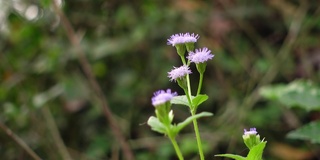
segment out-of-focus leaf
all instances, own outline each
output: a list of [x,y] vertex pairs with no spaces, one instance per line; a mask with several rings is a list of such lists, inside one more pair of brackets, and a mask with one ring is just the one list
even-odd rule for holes
[[63,87],[60,85],[58,84],[54,86],[49,89],[48,91],[44,92],[41,93],[33,97],[33,105],[38,108],[41,107],[50,100],[55,98],[63,93]]
[[278,85],[268,86],[261,88],[260,93],[262,96],[271,100],[279,101],[281,103],[289,107],[299,107],[304,109],[308,111],[315,110],[320,110],[320,88],[314,84],[309,81],[299,80],[291,82],[287,85]]
[[313,142],[311,143],[316,143],[320,144],[320,121],[315,121],[317,122],[312,122],[301,127],[295,130],[288,133],[287,136],[289,138],[295,139],[306,140]]

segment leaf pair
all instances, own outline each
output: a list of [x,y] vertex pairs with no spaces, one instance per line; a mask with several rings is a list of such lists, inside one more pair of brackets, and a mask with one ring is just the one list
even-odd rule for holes
[[167,135],[171,135],[175,137],[180,131],[194,120],[199,118],[204,117],[212,116],[214,114],[207,112],[202,112],[193,116],[191,116],[184,120],[184,121],[177,124],[170,124],[170,126],[166,126],[165,124],[161,123],[157,117],[151,116],[147,122],[150,127],[151,125],[151,129],[157,132]]
[[[194,107],[190,109],[197,109],[197,107],[208,99],[208,96],[204,94],[205,95],[200,94],[200,95],[195,96],[197,97],[191,96],[192,105],[191,103],[191,106]],[[171,103],[174,104],[178,104],[188,106],[190,107],[190,104],[189,103],[186,95],[182,95],[180,96],[176,96],[171,99]]]

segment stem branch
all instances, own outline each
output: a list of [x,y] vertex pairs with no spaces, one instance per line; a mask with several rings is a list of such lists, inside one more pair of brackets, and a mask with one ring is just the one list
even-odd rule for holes
[[49,130],[52,136],[58,151],[61,155],[64,160],[72,160],[72,159],[60,135],[59,130],[57,126],[49,108],[47,107],[49,106],[45,106],[42,108],[42,112],[46,122]]
[[41,160],[41,159],[27,144],[19,137],[9,128],[7,126],[0,122],[0,128],[12,139],[22,148],[35,160]]
[[199,95],[201,91],[203,80],[204,75],[203,77],[203,75],[205,74],[201,73],[200,74],[199,85],[198,86],[197,95]]

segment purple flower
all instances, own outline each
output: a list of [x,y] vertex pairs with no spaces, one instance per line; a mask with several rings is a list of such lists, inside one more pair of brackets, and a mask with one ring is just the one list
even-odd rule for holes
[[202,63],[203,63],[214,57],[214,55],[212,55],[210,50],[207,50],[209,49],[205,47],[201,49],[196,49],[195,52],[190,52],[187,58],[192,62],[197,63],[195,64]]
[[191,74],[192,73],[188,66],[184,65],[183,66],[176,68],[178,67],[174,67],[174,69],[172,69],[169,73],[168,71],[168,76],[172,82],[174,79],[175,81],[179,78],[182,78],[188,74]]
[[250,128],[250,129],[248,132],[245,128],[244,131],[244,135],[256,135],[257,133],[256,128]]
[[200,36],[197,34],[196,36],[194,33],[190,34],[191,33],[185,33],[184,35],[185,43],[193,43],[197,42],[197,38],[198,40]]
[[177,93],[175,92],[172,93],[170,89],[167,89],[167,91],[161,90],[158,91],[154,93],[154,96],[152,98],[152,105],[156,107],[157,106],[171,100],[174,96],[177,96]]
[[184,33],[178,33],[180,34],[175,34],[171,36],[167,43],[169,45],[175,46],[177,44],[193,43],[197,42],[197,40],[199,37],[197,34],[196,36],[193,32],[192,34],[188,33],[182,34]]

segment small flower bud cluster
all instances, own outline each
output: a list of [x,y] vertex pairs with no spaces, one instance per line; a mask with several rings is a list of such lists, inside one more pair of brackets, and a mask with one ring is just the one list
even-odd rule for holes
[[178,33],[180,34],[175,34],[170,37],[167,44],[170,45],[175,46],[177,51],[183,62],[183,66],[179,67],[175,67],[169,72],[168,73],[168,77],[169,77],[171,81],[175,81],[180,80],[186,77],[187,75],[192,73],[188,66],[190,63],[186,64],[184,55],[186,50],[188,51],[188,55],[187,58],[189,62],[195,63],[199,72],[203,74],[204,71],[206,66],[206,62],[214,57],[209,49],[205,47],[204,48],[196,49],[193,52],[194,44],[199,38],[199,36],[193,33],[192,34],[188,33],[182,34],[184,33]]

